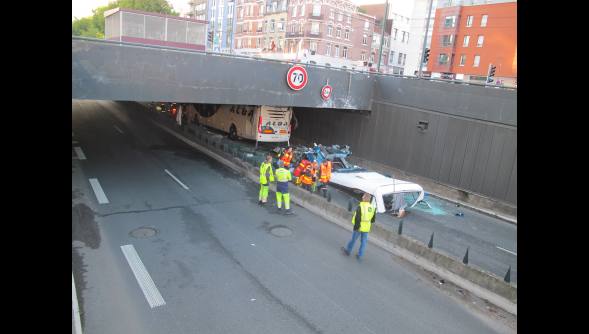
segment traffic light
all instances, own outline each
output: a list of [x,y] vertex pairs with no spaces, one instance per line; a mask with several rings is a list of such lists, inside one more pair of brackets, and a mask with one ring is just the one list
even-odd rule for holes
[[208,42],[212,44],[213,42],[213,31],[209,31],[208,34],[207,38]]
[[492,78],[495,76],[496,66],[491,64],[489,68],[489,74],[488,72],[487,82],[489,83],[493,82],[494,79]]
[[430,50],[431,49],[427,48],[424,50],[423,63],[427,63],[429,58],[430,52]]

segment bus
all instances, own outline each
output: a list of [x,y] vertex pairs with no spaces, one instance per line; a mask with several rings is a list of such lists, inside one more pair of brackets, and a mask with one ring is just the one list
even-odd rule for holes
[[227,133],[230,139],[234,140],[242,138],[256,141],[256,148],[258,142],[286,142],[290,145],[289,141],[292,129],[291,120],[293,116],[293,112],[291,107],[228,105],[196,104],[188,104],[185,111],[194,122]]

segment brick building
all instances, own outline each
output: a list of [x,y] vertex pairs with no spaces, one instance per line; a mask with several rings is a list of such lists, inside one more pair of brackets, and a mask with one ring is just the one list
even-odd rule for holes
[[517,2],[505,2],[477,4],[475,0],[469,5],[438,7],[434,23],[428,67],[432,72],[432,77],[448,78],[473,82],[485,83],[490,63],[497,67],[493,84],[512,86],[516,85],[517,77]]

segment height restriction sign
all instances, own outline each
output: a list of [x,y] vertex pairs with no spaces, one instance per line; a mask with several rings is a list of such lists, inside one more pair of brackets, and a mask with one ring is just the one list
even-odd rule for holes
[[332,91],[332,87],[328,84],[326,84],[326,85],[322,87],[321,92],[321,97],[325,100],[326,100],[330,99]]
[[287,80],[288,86],[292,89],[296,91],[303,89],[306,85],[308,80],[308,76],[305,68],[301,66],[296,65],[291,67],[287,73]]

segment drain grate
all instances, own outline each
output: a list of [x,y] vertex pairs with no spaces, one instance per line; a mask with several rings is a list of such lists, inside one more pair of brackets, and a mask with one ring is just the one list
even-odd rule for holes
[[292,235],[292,233],[293,233],[291,229],[285,226],[275,226],[270,229],[270,233],[275,236],[280,237],[286,237]]
[[158,231],[154,228],[148,227],[140,227],[130,232],[130,236],[131,236],[135,238],[142,238],[140,239],[152,237],[157,234]]

